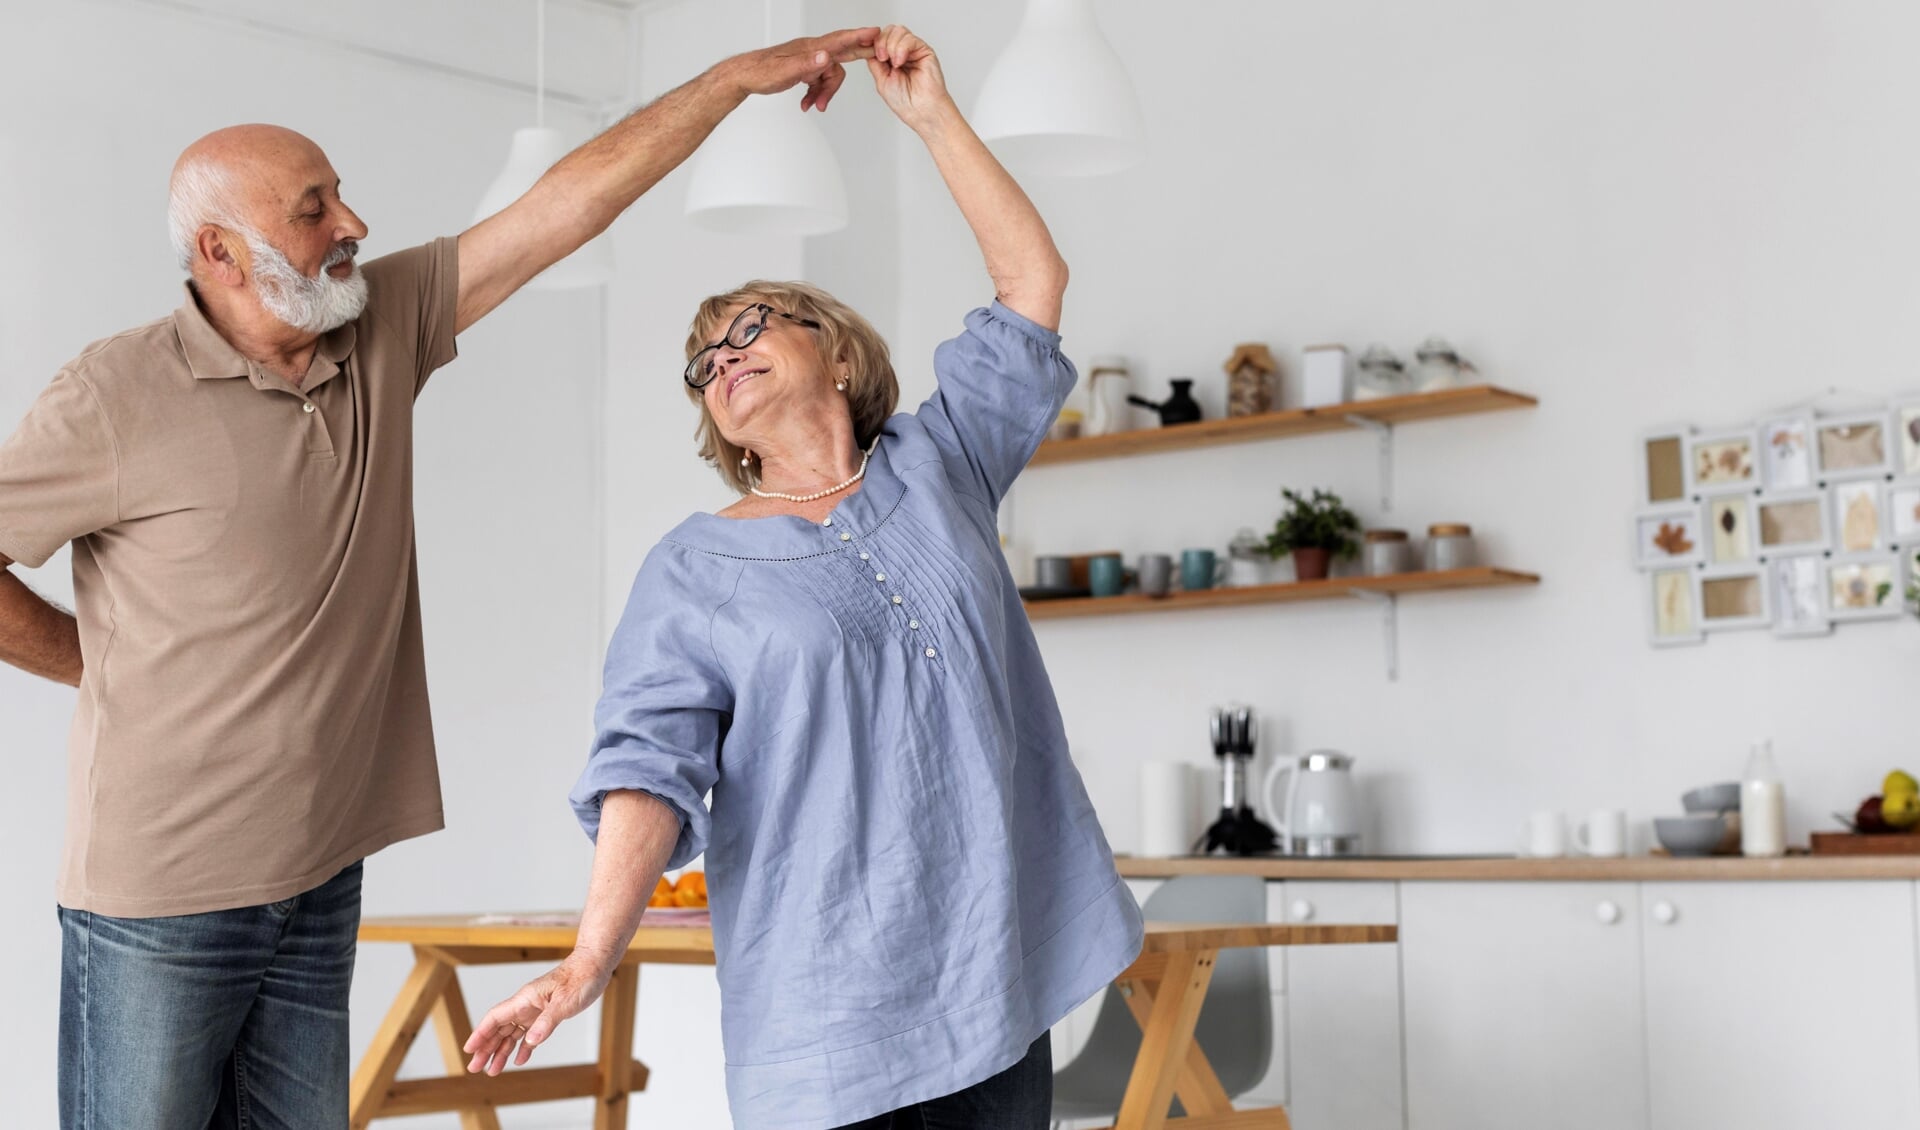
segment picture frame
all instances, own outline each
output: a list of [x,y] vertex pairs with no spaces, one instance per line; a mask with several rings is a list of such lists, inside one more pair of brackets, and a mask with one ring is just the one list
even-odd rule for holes
[[1692,496],[1757,490],[1761,485],[1758,429],[1749,428],[1693,435],[1686,437],[1687,489]]
[[1828,482],[1886,476],[1893,468],[1894,444],[1890,412],[1883,411],[1817,418],[1814,422],[1814,470],[1821,481]]
[[1657,647],[1684,646],[1704,642],[1704,637],[1697,613],[1697,593],[1695,587],[1695,570],[1691,568],[1656,569],[1646,574],[1644,596],[1650,642]]
[[1706,632],[1768,628],[1772,623],[1769,579],[1762,568],[1752,565],[1735,567],[1710,567],[1696,572],[1696,606],[1699,626]]
[[1647,569],[1697,564],[1705,560],[1707,537],[1702,506],[1689,504],[1640,510],[1635,516],[1635,561],[1639,568]]
[[1893,410],[1893,425],[1896,433],[1895,458],[1893,473],[1897,476],[1920,476],[1920,400],[1910,400],[1896,404]]
[[1821,552],[1829,549],[1831,524],[1828,493],[1823,490],[1802,491],[1760,495],[1754,500],[1756,551],[1762,557],[1794,553]]
[[1910,611],[1916,611],[1916,603],[1911,595],[1920,585],[1920,547],[1907,547],[1899,554],[1904,566],[1903,583],[1905,587],[1903,593],[1903,605]]
[[1898,480],[1886,486],[1885,513],[1887,522],[1886,535],[1889,543],[1900,546],[1920,545],[1920,479],[1914,480]]
[[1827,577],[1824,554],[1802,554],[1776,558],[1768,564],[1773,635],[1783,638],[1805,638],[1832,634],[1832,622],[1827,613]]
[[1685,425],[1652,429],[1643,433],[1638,442],[1640,505],[1644,507],[1672,505],[1687,501],[1689,497],[1686,442],[1693,430]]
[[1832,620],[1839,621],[1893,618],[1903,614],[1905,607],[1903,587],[1905,578],[1899,559],[1891,552],[1833,557],[1826,561],[1828,615]]
[[1765,489],[1775,491],[1807,489],[1815,485],[1812,420],[1805,416],[1786,416],[1764,422],[1760,429],[1761,454]]
[[1883,483],[1874,479],[1853,479],[1831,485],[1832,550],[1837,554],[1861,554],[1879,551],[1886,546],[1885,492]]
[[1757,555],[1757,545],[1754,527],[1754,496],[1746,494],[1724,494],[1710,497],[1706,502],[1706,561],[1719,565],[1754,561]]

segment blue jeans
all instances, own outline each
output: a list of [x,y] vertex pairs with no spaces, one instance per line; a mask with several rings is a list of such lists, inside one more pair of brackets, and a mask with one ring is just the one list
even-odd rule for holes
[[917,1104],[842,1128],[846,1130],[1046,1130],[1050,1123],[1053,1075],[1049,1032],[1033,1043],[1020,1061],[999,1074],[947,1096]]
[[356,862],[318,888],[276,903],[200,914],[153,918],[118,918],[61,908],[63,943],[59,1051],[59,1105],[62,1130],[338,1130],[348,1123],[348,1002],[360,913],[362,864]]

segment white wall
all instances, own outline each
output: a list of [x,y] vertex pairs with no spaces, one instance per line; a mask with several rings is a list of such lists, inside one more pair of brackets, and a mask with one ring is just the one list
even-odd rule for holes
[[[303,129],[326,149],[343,178],[345,195],[370,225],[369,257],[461,229],[503,158],[511,128],[528,123],[532,101],[510,91],[145,6],[78,0],[55,5],[6,4],[10,61],[0,81],[0,213],[11,218],[9,269],[0,273],[0,427],[8,431],[58,366],[94,339],[167,313],[181,298],[163,227],[166,178],[177,151],[207,129],[259,119]],[[578,905],[589,855],[563,797],[584,758],[599,650],[598,490],[593,459],[603,320],[592,294],[522,294],[461,339],[462,358],[436,376],[421,404],[417,465],[418,534],[429,664],[450,830],[382,852],[368,864],[365,907],[369,914]],[[0,884],[9,929],[0,947],[20,1022],[0,1036],[0,1124],[53,1126],[59,940],[52,891],[59,852],[69,691],[0,671],[0,740],[9,786],[0,792],[0,842],[9,860]],[[353,1002],[355,1050],[363,1048],[412,959],[394,947],[369,946],[362,952]],[[476,1010],[509,991],[532,969],[508,967],[467,978]],[[65,554],[27,580],[63,600],[70,591]],[[580,113],[549,107],[549,120],[583,139],[594,124]],[[591,1056],[591,1026],[584,1025],[563,1054]],[[552,1124],[553,1111],[527,1110],[515,1125]],[[413,1067],[437,1067],[430,1039]],[[441,46],[468,33],[449,23]]]
[[[1038,631],[1093,798],[1118,849],[1136,842],[1137,763],[1154,758],[1208,760],[1203,713],[1226,699],[1255,703],[1295,749],[1331,746],[1356,754],[1374,807],[1376,847],[1404,851],[1510,851],[1529,808],[1625,805],[1637,820],[1676,810],[1685,787],[1738,775],[1751,739],[1771,734],[1787,778],[1793,839],[1871,791],[1887,768],[1916,760],[1903,703],[1920,645],[1912,620],[1848,626],[1826,640],[1776,641],[1763,632],[1718,636],[1699,648],[1656,652],[1645,644],[1642,583],[1627,557],[1637,431],[1664,421],[1735,422],[1838,384],[1883,396],[1920,385],[1905,363],[1920,227],[1910,203],[1920,191],[1920,80],[1907,61],[1920,10],[1891,1],[1755,5],[1723,0],[1576,5],[1497,0],[1168,4],[1108,0],[1099,18],[1136,81],[1153,147],[1147,164],[1111,179],[1029,183],[1074,270],[1063,333],[1071,355],[1126,354],[1144,393],[1158,398],[1169,375],[1196,376],[1211,416],[1223,403],[1221,364],[1236,341],[1268,341],[1293,366],[1304,343],[1385,341],[1404,356],[1429,332],[1448,335],[1493,381],[1539,395],[1538,410],[1402,428],[1394,525],[1471,521],[1491,561],[1544,574],[1541,588],[1404,600],[1401,682],[1385,681],[1377,612],[1343,604],[1044,623]],[[1223,546],[1238,526],[1270,527],[1282,487],[1330,486],[1377,520],[1373,444],[1353,435],[1029,471],[1014,494],[1016,537],[1035,553]],[[988,294],[973,245],[923,155],[902,151],[900,354],[904,373]],[[938,48],[963,107],[1019,15],[1017,0],[957,6],[902,0],[903,19]]]

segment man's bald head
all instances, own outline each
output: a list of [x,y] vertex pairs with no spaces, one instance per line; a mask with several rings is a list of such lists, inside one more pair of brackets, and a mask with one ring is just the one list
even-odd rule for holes
[[354,258],[367,228],[339,197],[339,181],[321,148],[297,132],[273,125],[251,124],[221,129],[196,141],[177,160],[169,187],[169,227],[176,254],[203,301],[222,302],[238,296],[285,326],[307,333],[323,333],[357,316],[365,304],[366,286]]
[[268,229],[271,225],[263,221],[275,211],[293,207],[303,194],[331,192],[338,182],[320,146],[298,132],[277,125],[255,123],[227,127],[208,134],[189,145],[175,162],[169,189],[169,226],[172,243],[183,268],[191,270],[199,228],[211,224],[236,231]]

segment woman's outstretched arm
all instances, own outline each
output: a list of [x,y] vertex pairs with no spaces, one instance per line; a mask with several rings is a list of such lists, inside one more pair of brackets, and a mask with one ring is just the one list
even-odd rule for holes
[[867,63],[880,94],[891,110],[922,139],[977,240],[1001,304],[1048,329],[1057,330],[1068,270],[1042,217],[1022,189],[977,136],[950,96],[933,49],[903,26],[883,27]]

